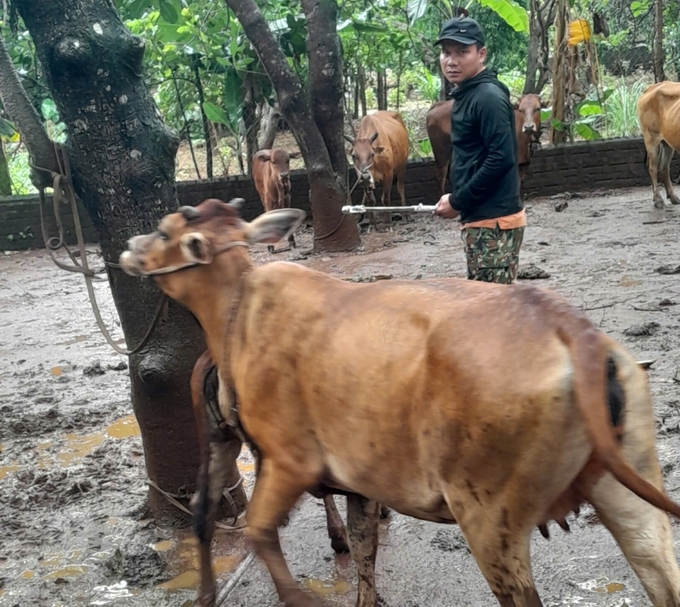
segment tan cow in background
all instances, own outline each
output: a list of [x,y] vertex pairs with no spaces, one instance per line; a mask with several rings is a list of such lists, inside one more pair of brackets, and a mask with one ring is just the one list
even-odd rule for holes
[[[428,112],[426,119],[426,126],[435,161],[435,177],[442,196],[447,191],[446,180],[451,159],[451,113],[454,100],[446,100],[434,104]],[[518,144],[518,170],[521,183],[530,164],[532,153],[532,145],[540,140],[541,126],[540,114],[542,105],[540,97],[534,94],[522,95],[514,110],[515,127]]]
[[[287,607],[309,607],[319,604],[295,583],[283,557],[277,528],[305,491],[329,490],[347,493],[349,545],[358,570],[358,607],[376,607],[375,560],[378,547],[378,501],[408,516],[441,523],[458,523],[485,578],[502,607],[541,607],[530,564],[531,531],[553,519],[559,521],[588,501],[620,546],[655,607],[680,606],[680,575],[674,553],[673,535],[666,511],[680,518],[680,506],[666,496],[655,448],[655,421],[646,374],[627,350],[600,332],[585,315],[551,290],[525,285],[503,285],[456,279],[440,279],[352,284],[294,263],[276,262],[254,268],[247,247],[284,238],[306,217],[302,210],[284,209],[266,213],[247,224],[233,207],[213,199],[163,217],[158,231],[131,239],[119,262],[128,275],[154,276],[160,288],[194,313],[204,329],[211,356],[218,366],[220,415],[242,431],[259,456],[259,472],[247,513],[248,531],[255,550],[269,570],[281,600]],[[221,496],[221,487],[211,487],[210,495]]]
[[[287,151],[281,148],[272,148],[258,151],[252,158],[252,178],[265,212],[283,208],[289,208],[291,204],[290,155]],[[291,233],[288,244],[295,249],[296,245],[294,237]],[[270,253],[274,253],[274,246],[269,245],[268,249]]]
[[402,206],[406,204],[404,179],[409,150],[409,139],[407,131],[400,114],[394,111],[379,111],[364,117],[361,121],[355,139],[344,136],[352,146],[351,155],[358,181],[373,194],[376,184],[382,182],[383,186],[382,199],[383,206],[390,206],[391,190],[394,176],[397,176],[397,186]]
[[680,83],[667,81],[652,85],[646,89],[640,97],[637,104],[637,111],[646,149],[649,172],[652,184],[654,207],[659,208],[664,208],[664,203],[658,188],[658,175],[660,171],[668,200],[674,205],[680,204],[680,198],[674,193],[670,175],[670,166],[674,151],[680,151]]

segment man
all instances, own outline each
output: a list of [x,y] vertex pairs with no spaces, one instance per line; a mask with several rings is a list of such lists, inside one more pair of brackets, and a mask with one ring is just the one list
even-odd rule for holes
[[460,17],[447,21],[443,26],[437,44],[441,45],[440,62],[443,75],[454,86],[453,95],[454,101],[451,119],[452,157],[450,176],[452,194],[442,196],[437,205],[435,214],[445,218],[460,217],[468,270],[468,279],[501,283],[512,283],[516,277],[526,218],[520,195],[520,185],[517,167],[517,143],[513,111],[508,90],[484,65],[486,54],[484,35],[478,23],[471,18]]

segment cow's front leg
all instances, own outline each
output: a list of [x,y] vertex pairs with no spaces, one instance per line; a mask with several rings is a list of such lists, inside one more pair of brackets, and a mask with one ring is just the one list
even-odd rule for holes
[[351,553],[357,567],[358,580],[357,607],[377,607],[377,594],[375,584],[375,562],[378,544],[378,526],[379,506],[377,502],[352,493],[348,498],[348,531]]
[[247,513],[248,533],[256,553],[265,563],[273,580],[280,600],[288,607],[322,607],[323,603],[304,592],[294,580],[283,556],[279,540],[278,527],[303,493],[319,482],[317,478],[298,473],[278,465],[270,459],[263,458]]

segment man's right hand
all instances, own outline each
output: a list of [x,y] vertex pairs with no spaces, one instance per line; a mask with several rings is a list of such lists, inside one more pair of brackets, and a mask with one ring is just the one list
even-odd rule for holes
[[450,202],[450,198],[449,194],[443,195],[438,202],[434,211],[434,214],[443,218],[449,219],[453,219],[459,216],[460,212],[451,207]]

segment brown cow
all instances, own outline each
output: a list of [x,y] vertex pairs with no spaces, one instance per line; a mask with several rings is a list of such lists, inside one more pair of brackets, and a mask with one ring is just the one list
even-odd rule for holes
[[[442,196],[446,191],[446,180],[451,158],[451,113],[453,100],[448,100],[435,103],[429,111],[426,117],[426,126],[435,161],[435,170],[436,180]],[[518,143],[518,168],[520,181],[524,180],[530,161],[532,153],[532,144],[539,142],[541,128],[540,111],[542,106],[540,98],[534,94],[528,94],[521,97],[514,111],[516,132]]]
[[[232,515],[244,511],[247,500],[242,484],[242,479],[236,463],[244,438],[234,426],[228,424],[222,416],[218,402],[219,383],[216,367],[211,359],[210,352],[206,351],[196,361],[191,378],[192,403],[196,421],[200,458],[200,466],[197,491],[192,500],[194,515],[194,531],[199,541],[200,579],[200,596],[214,598],[215,588],[215,579],[210,556],[210,546],[214,532],[217,507],[222,497],[222,488],[226,487],[232,503]],[[337,553],[349,552],[346,530],[331,493],[323,496],[327,519],[327,529],[332,549]]]
[[383,183],[382,202],[383,206],[390,206],[392,182],[395,174],[397,178],[397,186],[402,207],[406,204],[404,180],[409,149],[409,140],[407,131],[400,114],[394,111],[378,111],[362,119],[355,139],[345,136],[346,140],[352,145],[351,154],[358,181],[373,195],[376,183]]
[[[265,212],[283,208],[289,208],[291,204],[290,157],[289,153],[280,147],[258,151],[252,158],[252,178],[257,190]],[[289,245],[294,248],[296,247],[294,236],[290,234]],[[268,246],[269,253],[274,253],[274,246]]]
[[600,332],[582,313],[553,291],[526,285],[501,285],[456,279],[349,283],[293,263],[277,262],[254,268],[246,248],[255,243],[272,243],[287,236],[305,218],[302,210],[288,209],[267,213],[246,224],[232,206],[210,200],[163,217],[157,232],[131,239],[119,262],[127,274],[154,276],[160,288],[192,311],[205,329],[209,350],[219,369],[221,414],[241,427],[260,455],[260,469],[247,514],[248,530],[256,552],[268,566],[281,600],[289,607],[318,604],[293,581],[280,548],[277,526],[305,491],[325,487],[348,494],[348,530],[350,545],[358,570],[358,607],[376,607],[374,569],[377,546],[377,501],[420,519],[460,525],[476,561],[502,607],[541,607],[532,576],[529,548],[532,529],[554,518],[560,522],[583,502],[590,502],[619,545],[656,607],[680,606],[680,578],[667,511],[680,518],[680,506],[666,496],[655,448],[655,422],[646,375],[626,349]]
[[674,193],[670,175],[670,166],[674,151],[680,150],[680,82],[661,82],[648,87],[639,98],[637,105],[638,118],[642,131],[647,154],[649,172],[652,184],[654,207],[659,208],[664,208],[664,203],[658,189],[658,172],[661,171],[661,178],[666,191],[667,197],[673,205],[680,204],[680,198]]

